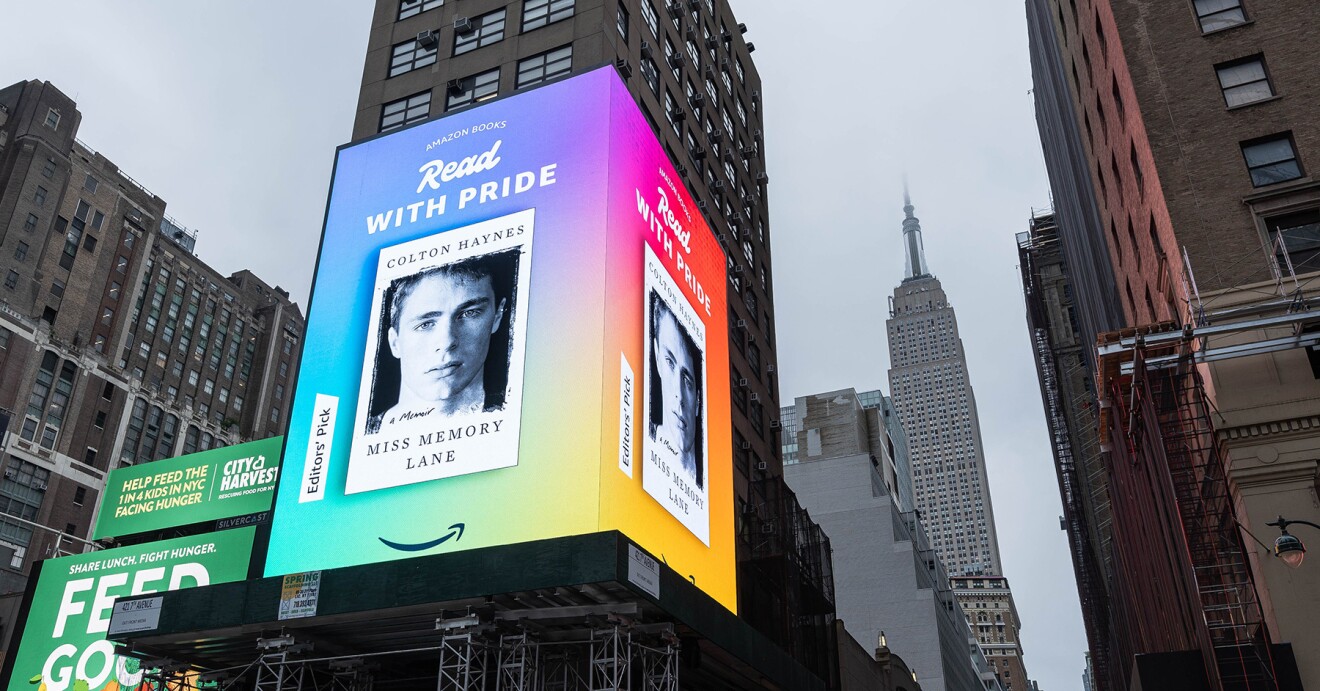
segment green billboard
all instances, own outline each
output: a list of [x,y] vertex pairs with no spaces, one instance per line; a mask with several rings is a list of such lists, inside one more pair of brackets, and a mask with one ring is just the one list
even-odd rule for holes
[[7,689],[33,689],[39,691],[116,691],[139,688],[143,677],[136,660],[115,656],[113,644],[105,639],[116,598],[246,579],[256,528],[249,527],[43,561]]
[[113,470],[109,475],[92,539],[129,535],[206,521],[269,511],[272,505],[278,474],[283,436]]

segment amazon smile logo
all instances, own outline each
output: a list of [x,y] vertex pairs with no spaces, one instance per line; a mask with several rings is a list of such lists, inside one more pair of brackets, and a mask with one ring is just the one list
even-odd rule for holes
[[385,545],[395,550],[407,552],[420,552],[443,544],[451,540],[460,541],[466,527],[464,523],[457,523],[450,526],[448,533],[434,540],[414,544],[393,542],[382,537],[377,538]]

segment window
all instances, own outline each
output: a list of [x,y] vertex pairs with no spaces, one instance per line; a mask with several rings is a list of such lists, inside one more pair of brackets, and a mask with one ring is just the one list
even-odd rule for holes
[[570,44],[524,59],[518,63],[517,82],[515,87],[520,88],[569,74],[571,70],[572,54],[572,45]]
[[90,193],[95,193],[98,187],[98,182],[90,173],[85,177],[84,188]]
[[648,58],[642,58],[640,65],[640,70],[645,81],[655,95],[659,96],[659,88],[658,67],[652,59]]
[[1214,66],[1227,106],[1231,108],[1271,98],[1275,95],[1265,69],[1262,55],[1258,55]]
[[1275,251],[1280,270],[1286,273],[1290,262],[1295,275],[1320,270],[1320,209],[1312,209],[1304,211],[1271,218],[1265,221],[1270,237],[1271,248]]
[[698,69],[700,66],[700,53],[694,41],[690,40],[686,40],[686,50],[689,58],[694,69]]
[[1299,178],[1303,175],[1292,140],[1291,133],[1284,133],[1250,142],[1244,142],[1241,146],[1253,186],[1260,187]]
[[50,293],[57,298],[62,298],[65,290],[65,284],[61,281],[55,278],[52,282],[50,289]]
[[34,192],[33,199],[36,205],[40,206],[44,206],[49,191],[44,186],[38,186]]
[[215,383],[213,379],[207,379],[204,384],[203,389],[203,394],[209,395],[214,392]]
[[83,506],[86,499],[86,487],[79,487],[75,489],[75,493],[73,503],[78,506]]
[[618,7],[618,11],[616,20],[618,30],[624,44],[627,44],[629,40],[629,15],[622,2]]
[[503,8],[480,16],[472,20],[472,30],[462,34],[456,32],[453,54],[458,55],[495,43],[503,39],[506,21],[506,12]]
[[401,0],[398,18],[400,20],[443,6],[443,0]]
[[388,77],[394,77],[435,63],[437,53],[438,43],[434,43],[429,49],[422,46],[418,41],[414,39],[393,46]]
[[4,284],[5,287],[11,289],[15,288],[19,279],[19,275],[15,270],[10,270],[7,275]]
[[653,36],[658,37],[658,33],[657,16],[654,8],[649,0],[641,0],[640,4],[642,17],[646,25],[649,29]]
[[497,94],[499,81],[499,67],[492,70],[470,77],[455,81],[456,88],[449,88],[446,106],[446,110],[453,110],[492,98]]
[[1247,20],[1240,0],[1193,0],[1197,16],[1203,33],[1215,31],[1243,24]]
[[54,158],[48,157],[43,165],[42,172],[43,176],[49,179],[53,177],[57,169],[57,166]]
[[49,108],[46,118],[44,122],[45,126],[49,127],[53,129],[57,129],[61,118],[60,112],[53,108]]
[[379,132],[385,132],[424,120],[429,116],[431,97],[431,93],[429,90],[385,104],[382,108]]
[[522,31],[529,31],[571,17],[574,11],[575,0],[526,0],[524,6]]
[[21,262],[25,260],[27,253],[29,249],[29,245],[25,242],[19,241],[15,249],[14,256],[14,260]]
[[39,217],[34,214],[29,213],[25,221],[23,229],[28,232],[34,231],[39,222]]

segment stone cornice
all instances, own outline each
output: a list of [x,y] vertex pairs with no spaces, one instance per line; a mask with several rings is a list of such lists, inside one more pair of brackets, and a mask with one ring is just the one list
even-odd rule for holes
[[1296,435],[1300,433],[1320,434],[1320,414],[1232,427],[1224,427],[1217,430],[1217,435],[1221,441],[1230,442],[1243,439],[1280,437]]

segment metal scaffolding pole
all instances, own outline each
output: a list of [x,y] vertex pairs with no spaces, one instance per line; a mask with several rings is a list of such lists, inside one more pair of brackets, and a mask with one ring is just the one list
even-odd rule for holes
[[505,635],[501,637],[497,663],[496,691],[535,691],[536,675],[539,652],[539,646],[536,641],[530,638],[527,631],[514,635]]
[[607,629],[598,629],[592,632],[590,651],[590,691],[628,691],[631,675],[630,634],[617,625]]
[[486,646],[478,639],[476,634],[469,632],[443,636],[440,652],[438,691],[484,691],[486,683]]

